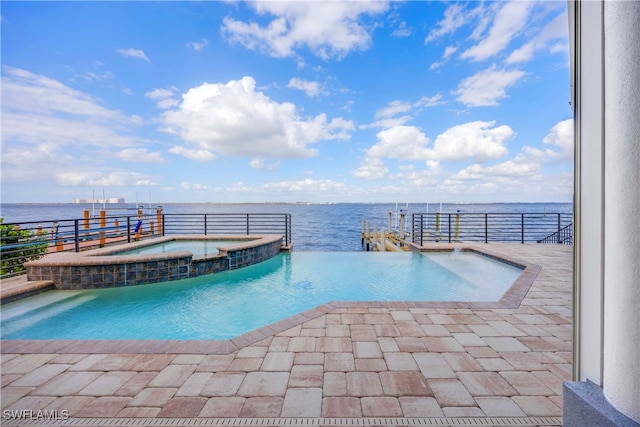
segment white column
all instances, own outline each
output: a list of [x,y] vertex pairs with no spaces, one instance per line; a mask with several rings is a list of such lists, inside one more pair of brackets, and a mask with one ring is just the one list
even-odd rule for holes
[[640,2],[615,2],[604,1],[604,5],[605,147],[605,184],[604,299],[603,391],[606,398],[616,409],[635,421],[640,422],[640,263],[640,154],[640,26]]

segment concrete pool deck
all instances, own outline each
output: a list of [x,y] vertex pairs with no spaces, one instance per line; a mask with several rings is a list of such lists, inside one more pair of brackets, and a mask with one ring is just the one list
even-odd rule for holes
[[426,307],[417,307],[412,304],[356,304],[348,307],[330,306],[312,316],[294,316],[284,329],[253,338],[254,343],[200,341],[2,341],[1,356],[3,425],[39,425],[46,417],[71,418],[46,421],[46,425],[272,425],[460,425],[474,423],[488,425],[562,425],[562,382],[572,379],[572,247],[562,245],[482,244],[473,246],[542,267],[518,308],[492,308],[483,304],[462,306],[435,302]]

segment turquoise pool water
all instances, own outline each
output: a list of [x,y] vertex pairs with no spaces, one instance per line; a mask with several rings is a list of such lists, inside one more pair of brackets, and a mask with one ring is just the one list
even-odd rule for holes
[[172,240],[164,242],[133,249],[117,252],[118,255],[152,254],[156,254],[188,250],[195,256],[217,255],[219,247],[230,248],[246,244],[249,240]]
[[282,253],[269,260],[249,267],[191,279],[130,287],[96,290],[72,291],[51,291],[2,306],[1,339],[229,339],[330,301],[497,301],[521,273],[521,269],[469,252],[457,253],[302,252]]

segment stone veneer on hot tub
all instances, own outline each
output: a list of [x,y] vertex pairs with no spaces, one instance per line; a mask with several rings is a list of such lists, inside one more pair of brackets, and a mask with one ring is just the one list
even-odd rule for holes
[[275,257],[281,250],[290,248],[282,246],[282,236],[275,235],[211,236],[189,235],[165,237],[125,245],[130,249],[176,240],[248,240],[245,244],[226,249],[222,247],[217,255],[195,256],[188,250],[156,254],[136,255],[128,255],[116,254],[123,250],[123,245],[80,252],[65,252],[49,254],[42,259],[25,263],[28,281],[51,280],[57,289],[71,290],[105,288],[155,283],[183,279],[245,267]]

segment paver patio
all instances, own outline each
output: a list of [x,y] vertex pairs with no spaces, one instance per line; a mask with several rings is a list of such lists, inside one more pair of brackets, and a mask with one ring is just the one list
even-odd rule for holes
[[170,418],[187,424],[197,417],[201,421],[242,425],[242,419],[266,418],[275,426],[280,418],[306,419],[314,425],[361,417],[376,425],[401,424],[403,419],[428,420],[438,416],[443,425],[454,424],[462,417],[493,419],[510,416],[514,423],[556,425],[562,421],[562,382],[571,379],[572,343],[572,247],[559,245],[490,244],[473,246],[542,267],[520,305],[513,308],[492,308],[490,304],[434,303],[425,308],[406,304],[357,304],[293,319],[287,329],[248,342],[212,346],[207,343],[125,342],[3,341],[1,359],[1,404],[4,411],[3,425],[26,425],[23,411],[67,411],[75,425],[100,425],[99,419],[117,417],[136,425],[149,425]]

